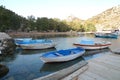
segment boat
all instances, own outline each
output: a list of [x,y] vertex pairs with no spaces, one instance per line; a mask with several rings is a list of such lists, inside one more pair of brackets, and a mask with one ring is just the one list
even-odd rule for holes
[[17,45],[28,42],[33,39],[31,38],[14,38],[15,44]]
[[40,59],[45,63],[58,62],[63,62],[72,60],[78,57],[83,55],[85,53],[85,49],[78,47],[80,48],[75,48],[62,50],[54,51],[45,53],[40,56]]
[[54,48],[56,45],[56,43],[51,40],[43,39],[34,39],[36,40],[32,40],[22,41],[16,44],[18,45],[23,49],[43,49]]
[[117,35],[120,36],[120,30],[118,29],[114,30],[113,29],[112,33]]
[[81,42],[79,43],[73,43],[73,45],[77,47],[81,47],[87,50],[91,50],[100,49],[108,48],[111,44],[111,42],[106,41],[102,41],[100,42],[99,40],[99,42],[92,40],[81,40]]
[[117,39],[118,37],[118,35],[113,33],[95,33],[95,37],[104,38],[113,38]]

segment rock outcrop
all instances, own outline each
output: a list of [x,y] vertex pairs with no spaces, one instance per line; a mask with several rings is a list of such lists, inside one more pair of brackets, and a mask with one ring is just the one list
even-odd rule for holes
[[0,32],[0,50],[1,52],[0,53],[5,55],[8,54],[13,54],[13,52],[15,48],[14,40],[7,34],[2,32]]
[[86,21],[94,23],[98,31],[99,30],[101,29],[101,30],[105,29],[109,30],[118,29],[120,30],[120,5],[113,7],[97,15],[92,17],[93,18],[91,18]]

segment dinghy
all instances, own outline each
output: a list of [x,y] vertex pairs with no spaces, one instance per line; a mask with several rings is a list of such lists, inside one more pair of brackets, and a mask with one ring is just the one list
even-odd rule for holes
[[28,40],[22,41],[18,43],[17,44],[23,49],[45,49],[52,48],[56,46],[56,43],[51,40],[41,39],[37,39],[33,40]]
[[81,40],[81,42],[79,43],[73,43],[73,45],[77,47],[81,47],[88,50],[92,50],[99,49],[108,48],[111,44],[111,42],[104,41],[98,42],[97,42],[93,40]]
[[52,62],[63,62],[75,59],[76,58],[83,55],[85,53],[85,49],[79,47],[79,48],[68,49],[64,50],[55,51],[49,52],[46,53],[41,55],[40,59],[45,63]]
[[28,42],[33,39],[31,38],[14,38],[15,44],[17,45]]
[[117,39],[118,38],[118,34],[114,33],[95,33],[95,37],[104,38],[112,38]]

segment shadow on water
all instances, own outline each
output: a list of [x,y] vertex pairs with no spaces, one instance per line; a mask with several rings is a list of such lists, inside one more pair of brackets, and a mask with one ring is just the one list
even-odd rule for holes
[[49,51],[53,51],[57,49],[53,48],[41,50],[25,50],[18,48],[13,52],[15,53],[8,55],[0,55],[0,62],[9,62],[14,61],[17,57],[19,55],[30,55],[44,53]]
[[0,78],[4,76],[9,72],[9,68],[4,65],[1,65],[0,63]]
[[71,66],[85,59],[83,57],[79,57],[75,59],[70,61],[57,63],[58,62],[54,63],[48,63],[44,64],[40,70],[40,72],[53,72],[66,68]]

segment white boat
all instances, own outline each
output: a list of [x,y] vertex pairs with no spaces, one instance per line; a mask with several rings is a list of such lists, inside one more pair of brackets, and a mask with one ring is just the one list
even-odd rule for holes
[[112,33],[116,35],[120,36],[120,30],[118,29],[117,29],[112,32]]
[[41,40],[37,39],[35,40],[30,40],[26,42],[20,43],[19,46],[23,49],[45,49],[52,48],[56,46],[56,43],[51,40],[44,40],[46,39],[43,40],[39,39]]
[[81,47],[88,50],[92,50],[99,49],[108,48],[111,44],[111,42],[104,41],[98,42],[96,42],[92,40],[81,40],[81,42],[79,43],[73,43],[73,45],[77,47]]
[[44,54],[42,54],[40,58],[44,63],[57,62],[63,62],[75,59],[76,58],[83,55],[85,53],[85,49],[81,48],[75,48],[71,49],[61,50],[58,51],[48,52]]

